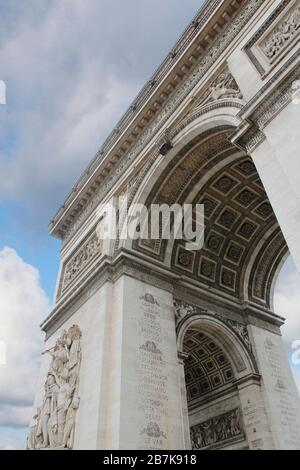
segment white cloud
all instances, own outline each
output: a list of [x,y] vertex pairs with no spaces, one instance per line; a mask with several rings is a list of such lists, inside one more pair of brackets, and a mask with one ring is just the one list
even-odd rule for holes
[[[14,406],[10,405],[0,405],[0,422],[1,426],[10,427],[23,428],[23,427],[27,428],[29,422],[32,416],[32,406],[22,406],[22,404]],[[33,371],[32,377],[34,381],[35,378],[35,373]]]
[[0,178],[0,193],[3,197],[20,200],[36,213],[45,224],[86,165],[93,157],[103,141],[144,83],[202,2],[165,0],[125,0],[54,0],[41,6],[40,0],[28,0],[24,9],[17,0],[12,0],[0,13],[7,22],[0,46],[1,73],[7,85],[7,99],[6,112],[0,119],[1,133],[6,143],[3,147]]
[[39,275],[36,269],[22,260],[13,249],[6,247],[0,251],[0,338],[6,345],[6,365],[0,365],[0,425],[11,426],[25,426],[28,422],[30,411],[30,407],[33,401],[39,367],[39,362],[42,345],[42,337],[39,327],[49,308],[48,300],[44,292],[39,285]]
[[274,297],[274,309],[277,314],[284,317],[286,319],[285,323],[281,328],[281,330],[286,351],[289,359],[290,365],[299,393],[300,393],[300,364],[294,364],[292,360],[292,355],[295,350],[292,347],[294,340],[300,340],[300,276],[291,257],[289,257],[285,263],[279,275],[276,285]]
[[299,339],[300,341],[300,276],[291,257],[289,257],[282,269],[278,278],[275,291],[274,300],[274,308],[276,313],[286,318],[286,322],[282,329],[282,331],[285,343],[290,346],[293,341]]
[[16,448],[12,439],[10,439],[6,438],[2,440],[4,441],[0,441],[0,450],[6,450],[10,451],[12,450],[16,450]]

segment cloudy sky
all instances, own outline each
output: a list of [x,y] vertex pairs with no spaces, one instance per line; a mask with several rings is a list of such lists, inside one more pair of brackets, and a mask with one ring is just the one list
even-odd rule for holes
[[[25,441],[25,430],[28,422],[38,368],[42,338],[38,326],[51,306],[58,262],[59,242],[48,237],[47,224],[68,191],[119,118],[201,5],[200,0],[0,0],[0,79],[5,81],[7,88],[7,105],[0,105],[0,354],[2,340],[7,343],[7,365],[0,365],[0,449],[23,448]],[[283,313],[290,319],[284,332],[288,351],[293,340],[300,337],[300,330],[297,320],[297,309],[300,302],[300,282],[290,259],[283,269],[276,292],[276,305],[279,313]]]

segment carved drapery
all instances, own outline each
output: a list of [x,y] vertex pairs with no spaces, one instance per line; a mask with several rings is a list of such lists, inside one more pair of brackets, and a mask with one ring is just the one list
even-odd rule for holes
[[92,235],[84,242],[80,246],[64,265],[62,270],[60,286],[58,292],[59,297],[78,277],[89,265],[92,261],[102,254],[103,242],[98,236],[95,230]]
[[297,34],[300,29],[300,5],[296,4],[292,10],[288,12],[275,28],[267,37],[262,43],[261,48],[264,53],[269,60],[271,60],[279,54],[285,47]]
[[224,445],[228,441],[244,437],[244,433],[240,416],[240,410],[237,408],[218,416],[214,417],[197,425],[191,427],[190,431],[191,439],[191,446],[193,450],[208,448],[221,444]]
[[279,61],[284,61],[288,53],[296,42],[300,31],[300,0],[283,0],[250,40],[246,46],[245,51],[254,65],[261,75],[268,74]]
[[222,71],[203,94],[199,100],[195,103],[195,109],[208,103],[223,99],[235,98],[242,99],[242,94],[239,88],[237,83],[232,75],[227,67],[226,69]]
[[75,422],[76,415],[80,400],[78,393],[79,379],[79,374],[81,362],[81,332],[78,325],[73,325],[68,331],[64,330],[54,347],[44,352],[52,356],[50,367],[46,379],[44,387],[44,397],[40,407],[38,407],[34,416],[34,423],[30,428],[27,444],[29,450],[49,448],[47,449],[63,448],[72,449],[74,440]]

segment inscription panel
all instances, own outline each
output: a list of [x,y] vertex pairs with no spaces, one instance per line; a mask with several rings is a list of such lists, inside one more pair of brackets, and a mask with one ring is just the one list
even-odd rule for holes
[[174,309],[172,303],[172,297],[170,293],[148,286],[144,283],[131,278],[125,277],[126,292],[124,318],[124,342],[131,346],[126,348],[126,354],[123,360],[124,377],[121,397],[124,413],[121,419],[121,431],[124,435],[129,448],[145,449],[152,450],[175,449],[180,445],[184,447],[183,429],[181,407],[181,399],[180,366],[177,355]]
[[299,395],[294,382],[283,347],[281,337],[259,329],[256,327],[252,327],[258,358],[259,366],[263,379],[264,392],[269,404],[268,406],[270,423],[275,437],[278,441],[275,448],[279,448],[279,441],[281,448],[288,449],[298,449],[300,446],[300,405]]

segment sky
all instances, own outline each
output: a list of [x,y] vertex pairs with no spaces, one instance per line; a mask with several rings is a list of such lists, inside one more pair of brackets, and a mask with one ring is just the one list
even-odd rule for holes
[[[0,104],[0,354],[3,337],[6,343],[6,365],[0,364],[0,449],[23,449],[39,366],[43,338],[38,326],[51,308],[58,267],[60,242],[48,236],[47,225],[66,195],[118,120],[155,69],[172,47],[180,34],[202,4],[200,0],[0,0],[0,79],[6,83],[6,105]],[[300,329],[297,318],[300,301],[300,280],[290,258],[280,274],[275,294],[276,310],[288,318],[284,333],[286,347],[290,357],[292,341],[300,337]],[[296,379],[300,388],[300,369],[293,365]]]

